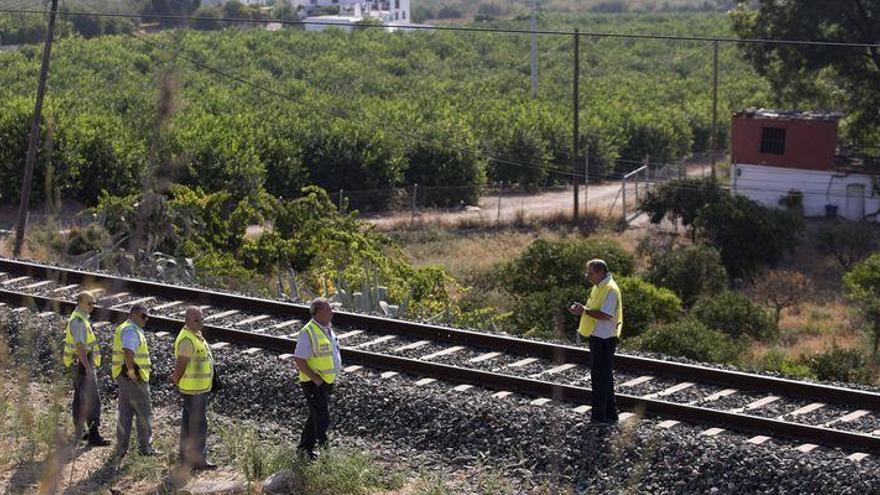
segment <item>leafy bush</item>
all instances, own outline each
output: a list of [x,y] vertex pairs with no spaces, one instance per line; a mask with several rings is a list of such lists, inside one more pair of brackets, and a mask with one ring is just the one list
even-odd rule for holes
[[692,318],[686,318],[679,321],[653,327],[643,335],[633,340],[630,344],[643,350],[683,357],[699,361],[717,363],[735,363],[743,351],[743,345],[726,334],[712,329]]
[[876,227],[866,222],[851,222],[839,220],[822,224],[815,234],[816,247],[822,254],[834,256],[844,270],[849,270],[854,264],[868,256],[878,246],[878,238]]
[[682,315],[682,301],[671,291],[664,288],[659,288],[637,277],[621,277],[616,279],[621,291],[621,296],[623,300],[623,312],[624,322],[621,336],[627,338],[640,335],[650,327],[657,324],[669,323],[678,320]]
[[690,311],[690,315],[710,328],[720,331],[734,338],[738,338],[742,336],[764,341],[775,339],[778,334],[778,330],[763,308],[754,304],[745,296],[737,292],[726,291],[719,294],[699,299]]
[[843,281],[847,296],[857,304],[863,316],[868,323],[873,334],[873,355],[876,359],[880,342],[880,253],[875,253],[866,259],[854,265],[850,271],[844,275]]
[[776,372],[788,377],[795,378],[804,378],[815,379],[816,377],[812,370],[803,361],[803,359],[791,359],[785,356],[783,352],[777,349],[772,349],[765,354],[761,360],[760,366],[762,370]]
[[532,243],[521,255],[506,266],[503,280],[499,280],[502,288],[517,296],[526,296],[530,294],[565,287],[584,287],[589,284],[585,276],[586,262],[595,258],[600,258],[606,261],[612,273],[617,276],[628,276],[634,271],[634,258],[613,241],[598,239],[590,239],[574,241],[552,241],[540,239]]
[[720,253],[715,249],[709,246],[698,244],[675,249],[652,256],[646,279],[653,284],[670,289],[681,299],[685,306],[691,306],[700,296],[715,294],[724,290],[728,283],[726,271],[721,261]]
[[724,196],[722,200],[708,205],[701,210],[694,223],[700,230],[700,236],[717,249],[730,277],[734,279],[753,275],[759,268],[766,266],[774,266],[789,252],[797,246],[803,226],[802,220],[788,212],[764,207],[746,197],[738,196]]
[[783,310],[790,307],[797,309],[800,303],[808,297],[814,291],[812,281],[801,272],[790,270],[771,270],[761,276],[754,286],[755,297],[773,309],[773,322],[777,326]]
[[876,375],[869,367],[865,355],[857,349],[844,349],[834,345],[831,349],[825,352],[812,355],[805,359],[806,364],[818,380],[873,384],[876,380]]
[[663,183],[656,188],[647,192],[642,204],[642,208],[649,216],[651,222],[657,224],[663,221],[667,216],[671,220],[680,220],[685,227],[691,229],[692,236],[695,240],[696,234],[694,223],[700,213],[706,206],[720,202],[726,193],[721,189],[719,183],[711,179],[688,178],[687,179],[674,180]]

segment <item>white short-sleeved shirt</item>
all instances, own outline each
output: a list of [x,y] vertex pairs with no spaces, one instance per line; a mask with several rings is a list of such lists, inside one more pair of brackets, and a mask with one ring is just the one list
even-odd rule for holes
[[[297,358],[306,359],[312,357],[312,351],[310,339],[305,331],[300,331],[297,341],[293,356]],[[336,370],[341,370],[341,359],[336,336],[332,329],[332,325],[324,326],[315,321],[315,324],[319,326],[325,333],[331,343],[333,363]]]
[[133,352],[137,351],[140,345],[140,333],[141,331],[137,324],[129,320],[127,325],[123,328],[121,335],[122,347]]
[[[601,312],[611,316],[611,318],[606,320],[597,320],[592,336],[605,339],[609,338],[616,337],[616,332],[617,322],[616,318],[617,304],[617,294],[613,291],[609,291],[600,309]],[[606,283],[612,279],[610,273],[604,281]]]
[[86,344],[87,336],[87,331],[86,326],[84,322],[78,318],[73,318],[69,323],[70,331],[72,335],[74,342],[77,343]]

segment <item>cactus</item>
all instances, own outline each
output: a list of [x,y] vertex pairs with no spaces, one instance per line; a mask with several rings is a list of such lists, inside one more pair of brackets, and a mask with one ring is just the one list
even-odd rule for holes
[[381,285],[378,274],[371,270],[361,285],[361,290],[353,292],[344,278],[340,275],[336,280],[336,291],[332,298],[333,302],[337,303],[345,310],[371,314],[377,314],[392,318],[402,318],[406,315],[410,298],[406,297],[400,304],[391,304],[387,301],[389,290],[387,286]]

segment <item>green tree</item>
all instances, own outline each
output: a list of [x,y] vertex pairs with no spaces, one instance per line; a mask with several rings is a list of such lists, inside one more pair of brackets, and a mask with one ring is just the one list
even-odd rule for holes
[[690,307],[700,296],[715,294],[722,291],[728,284],[727,273],[722,262],[720,254],[715,248],[701,244],[696,244],[667,251],[651,257],[650,266],[646,277],[648,281],[656,285],[670,289],[681,299],[685,306]]
[[815,241],[817,249],[824,255],[833,255],[844,270],[849,270],[852,265],[868,256],[877,246],[878,237],[876,226],[865,222],[852,222],[841,220],[823,224],[815,234]]
[[843,281],[845,289],[849,297],[857,304],[865,319],[869,323],[873,337],[872,355],[876,360],[880,341],[880,253],[875,253],[866,259],[854,265],[848,273],[844,275]]
[[630,345],[643,350],[683,357],[699,361],[714,363],[734,363],[743,352],[743,346],[740,342],[721,332],[710,328],[699,321],[692,318],[686,318],[679,321],[653,327],[643,335],[631,341]]
[[789,212],[764,207],[745,197],[737,195],[724,197],[721,201],[711,204],[701,209],[694,223],[699,230],[701,238],[718,250],[729,275],[734,280],[741,277],[749,277],[762,267],[767,266],[773,267],[789,252],[797,246],[804,222]]
[[223,16],[223,12],[217,6],[200,6],[194,14],[195,19],[191,20],[192,29],[207,31],[220,30],[224,28],[224,22],[220,20]]
[[[743,44],[742,47],[758,73],[766,77],[773,86],[779,102],[794,105],[823,103],[828,97],[820,81],[826,79],[834,89],[835,97],[842,97],[851,122],[846,127],[853,138],[869,140],[876,144],[880,139],[880,47],[845,49],[829,46],[805,46],[782,44]],[[732,14],[734,31],[742,38],[756,38],[843,42],[869,44],[877,44],[877,27],[880,23],[880,0],[843,0],[831,3],[823,0],[759,0],[753,9],[754,2],[742,1]]]
[[621,297],[623,301],[623,312],[624,322],[621,335],[624,339],[640,335],[653,325],[673,322],[681,318],[683,314],[681,300],[670,290],[663,288],[657,287],[637,277],[621,277],[616,279],[621,291]]
[[690,315],[710,328],[723,332],[733,338],[744,336],[754,339],[766,341],[774,339],[778,332],[777,328],[763,308],[753,303],[745,296],[739,293],[731,291],[726,291],[719,294],[705,297],[699,300],[690,311]]
[[671,220],[680,220],[685,227],[691,230],[692,240],[696,239],[697,232],[694,224],[697,217],[705,207],[720,202],[726,194],[721,188],[717,181],[710,179],[693,179],[690,178],[665,182],[647,193],[641,207],[649,216],[651,223],[659,224],[667,217]]

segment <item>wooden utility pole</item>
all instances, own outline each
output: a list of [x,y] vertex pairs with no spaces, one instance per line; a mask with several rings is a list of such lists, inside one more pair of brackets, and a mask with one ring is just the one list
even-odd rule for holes
[[711,136],[711,179],[716,180],[716,164],[717,136],[718,90],[718,78],[719,66],[718,68],[719,44],[717,40],[713,44],[713,102]]
[[531,36],[531,94],[533,99],[537,98],[538,84],[537,50],[537,35],[536,31],[537,27],[536,12],[536,0],[532,0],[531,7],[531,16],[530,20]]
[[579,33],[579,29],[575,29],[574,34],[574,59],[573,82],[573,124],[572,161],[572,167],[573,201],[573,217],[576,221],[579,217],[579,189],[578,185],[579,165],[579,68],[579,42],[580,38]]
[[51,3],[47,33],[43,51],[33,118],[31,125],[26,161],[26,166],[21,191],[21,196],[17,222],[13,255],[20,256],[26,228],[30,196],[38,146],[42,107],[45,94],[56,17],[58,6],[58,0],[51,0]]

